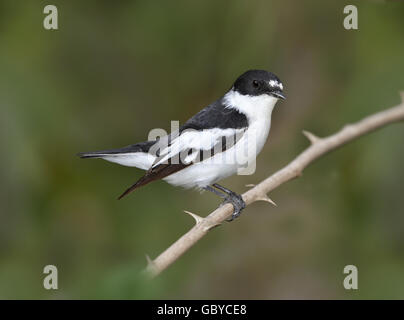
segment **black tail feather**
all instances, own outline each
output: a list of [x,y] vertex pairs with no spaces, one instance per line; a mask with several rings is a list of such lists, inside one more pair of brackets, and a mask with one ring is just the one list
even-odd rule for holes
[[145,141],[147,142],[142,142],[124,147],[122,148],[106,150],[101,151],[89,152],[83,152],[76,154],[81,158],[101,158],[104,156],[108,155],[121,154],[137,152],[148,152],[150,148],[156,141]]
[[86,153],[87,152],[80,152],[82,153],[78,153],[77,156],[84,159],[87,158],[98,158],[102,157],[102,155],[95,153],[90,152]]

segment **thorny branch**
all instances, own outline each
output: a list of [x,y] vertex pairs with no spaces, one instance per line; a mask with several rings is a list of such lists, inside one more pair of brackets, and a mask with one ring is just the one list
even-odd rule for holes
[[[401,94],[402,103],[399,105],[366,117],[357,123],[345,125],[341,130],[334,134],[327,137],[321,138],[308,131],[303,131],[303,133],[312,144],[307,148],[286,166],[261,182],[245,193],[242,196],[247,205],[257,201],[265,201],[275,205],[275,204],[266,194],[288,181],[300,176],[305,168],[318,158],[331,151],[351,141],[386,125],[404,120],[404,90]],[[153,277],[158,275],[173,263],[203,237],[214,227],[219,225],[232,215],[233,209],[231,204],[227,204],[218,208],[214,211],[204,218],[188,211],[184,211],[195,219],[196,225],[175,242],[155,259],[153,261],[147,256],[148,265],[146,271]]]

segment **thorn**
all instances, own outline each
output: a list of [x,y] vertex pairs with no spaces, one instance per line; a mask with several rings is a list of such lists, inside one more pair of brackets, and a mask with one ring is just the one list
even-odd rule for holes
[[147,263],[147,265],[143,272],[144,272],[144,274],[151,278],[154,278],[158,273],[157,271],[155,262],[146,254],[145,255]]
[[264,195],[262,196],[257,198],[257,200],[262,201],[264,201],[270,203],[276,207],[277,207],[277,204],[266,195]]
[[220,223],[210,226],[205,227],[205,231],[209,231],[219,226],[221,226],[221,223]]
[[152,268],[154,267],[154,263],[150,257],[148,257],[150,256],[146,254],[145,256],[146,258],[147,264],[147,268]]
[[301,170],[297,170],[295,171],[296,173],[296,177],[298,178],[302,176],[303,175],[303,171]]
[[304,130],[303,130],[302,132],[311,143],[312,144],[313,144],[319,141],[321,139],[312,133],[308,131]]
[[247,186],[245,187],[252,188],[256,186],[257,185],[253,184],[248,184],[244,186]]
[[196,225],[197,224],[201,223],[204,218],[201,217],[191,212],[184,210],[184,212],[191,216],[196,221]]

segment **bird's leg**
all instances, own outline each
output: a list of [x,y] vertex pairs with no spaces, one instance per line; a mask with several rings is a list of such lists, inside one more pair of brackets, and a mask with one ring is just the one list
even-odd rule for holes
[[234,207],[234,211],[232,217],[226,221],[231,221],[238,217],[241,213],[241,212],[246,206],[245,202],[244,201],[240,195],[218,184],[213,184],[214,187],[222,191],[223,192],[220,192],[210,186],[205,187],[205,189],[214,193],[224,199],[223,204],[227,203],[231,203]]
[[226,193],[227,194],[234,194],[234,192],[216,183],[214,183],[213,186],[218,189]]
[[211,192],[224,199],[228,198],[227,197],[227,195],[220,192],[212,187],[208,185],[209,186],[204,187],[203,189],[204,189]]

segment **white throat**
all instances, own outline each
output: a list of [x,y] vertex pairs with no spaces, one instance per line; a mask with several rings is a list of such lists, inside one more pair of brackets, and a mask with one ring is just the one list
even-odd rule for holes
[[[254,162],[256,156],[262,149],[268,137],[271,125],[271,117],[273,109],[278,99],[274,97],[267,95],[253,96],[243,95],[231,89],[224,97],[224,103],[227,108],[233,108],[246,115],[249,125],[246,134],[246,140],[250,146],[253,145],[255,149],[250,153],[254,155]],[[255,143],[251,143],[252,140]]]
[[248,119],[250,124],[257,120],[261,120],[261,121],[265,119],[270,121],[271,115],[274,107],[278,99],[269,95],[265,94],[258,96],[243,95],[236,91],[232,90],[228,91],[223,98],[224,103],[227,108],[233,108],[246,115]]

